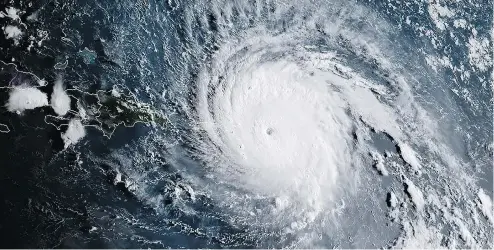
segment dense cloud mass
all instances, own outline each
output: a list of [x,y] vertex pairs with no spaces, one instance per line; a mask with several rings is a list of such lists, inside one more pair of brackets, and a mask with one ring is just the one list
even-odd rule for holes
[[[13,216],[31,214],[21,225],[36,223],[41,226],[29,230],[15,229],[34,243],[17,243],[15,236],[9,246],[47,247],[230,248],[382,248],[491,248],[493,244],[492,165],[492,80],[493,5],[487,1],[404,1],[252,1],[128,1],[103,3],[73,0],[63,4],[5,6],[2,15],[5,47],[1,63],[6,116],[0,120],[1,136],[21,144],[20,132],[39,138],[30,150],[45,150],[27,176],[30,184],[17,191],[29,205]],[[49,25],[52,15],[62,20],[58,26]],[[7,208],[13,211],[24,202],[20,199]],[[12,163],[5,171],[18,166]],[[45,231],[62,223],[53,231]]]

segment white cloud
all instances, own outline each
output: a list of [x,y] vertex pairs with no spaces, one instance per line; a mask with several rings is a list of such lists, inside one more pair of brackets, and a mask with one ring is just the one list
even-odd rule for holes
[[64,148],[66,148],[71,145],[76,143],[86,135],[85,129],[83,125],[79,119],[73,119],[69,122],[67,131],[64,132],[66,133],[62,133],[61,138],[63,139],[64,143]]
[[19,10],[13,7],[7,7],[5,10],[6,16],[12,19],[13,20],[20,20],[19,11]]
[[419,160],[417,157],[416,153],[408,144],[404,143],[400,143],[399,145],[401,153],[402,156],[404,161],[408,163],[413,169],[413,170],[418,171],[421,169],[421,165]]
[[489,69],[492,65],[492,60],[491,53],[492,55],[492,50],[489,44],[489,40],[486,38],[478,38],[473,36],[469,38],[468,46],[469,52],[469,56],[468,54],[470,64],[477,68],[481,71],[485,71]]
[[51,96],[51,106],[55,112],[56,113],[60,116],[64,116],[70,109],[70,98],[65,91],[63,85],[62,79],[60,78],[56,80],[56,81],[53,88],[53,92]]
[[411,181],[407,179],[406,181],[405,181],[407,185],[406,190],[408,193],[417,210],[421,210],[424,208],[425,204],[425,200],[424,200],[422,191]]
[[30,87],[18,87],[11,90],[9,98],[6,107],[8,111],[13,112],[21,113],[25,110],[32,109],[48,105],[48,99],[46,94],[36,88]]
[[8,25],[3,28],[3,29],[7,39],[12,39],[14,40],[14,44],[17,45],[19,44],[19,41],[23,33],[18,27],[12,25]]

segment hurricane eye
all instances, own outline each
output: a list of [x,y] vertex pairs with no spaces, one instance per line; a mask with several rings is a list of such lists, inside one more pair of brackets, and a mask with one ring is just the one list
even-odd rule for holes
[[274,133],[274,129],[270,127],[266,129],[266,134],[268,135],[272,135]]

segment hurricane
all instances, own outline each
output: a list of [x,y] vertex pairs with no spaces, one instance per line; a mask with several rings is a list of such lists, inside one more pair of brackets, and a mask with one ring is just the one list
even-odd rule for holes
[[[392,0],[382,4],[371,1],[296,1],[276,0],[242,1],[221,0],[180,2],[171,0],[162,2],[140,1],[135,4],[98,4],[98,15],[112,24],[112,35],[104,39],[104,28],[97,32],[107,59],[120,68],[102,77],[101,83],[115,96],[124,88],[166,116],[165,126],[158,126],[153,122],[134,139],[105,154],[90,152],[80,157],[110,178],[111,185],[118,185],[135,200],[123,207],[143,206],[151,211],[130,208],[115,218],[128,218],[112,223],[122,230],[132,232],[139,245],[114,244],[109,246],[181,247],[187,242],[186,247],[337,248],[485,248],[493,245],[492,180],[492,26],[492,3],[486,4],[491,13],[481,12],[482,1],[473,4],[472,10],[485,14],[483,24],[475,23],[474,14],[462,14],[461,6],[447,8],[442,1],[396,3]],[[101,237],[113,238],[113,232],[101,225]],[[124,136],[117,128],[106,137],[113,139]],[[103,128],[79,118],[87,128]],[[131,85],[118,80],[123,74]],[[76,87],[78,94],[89,88]]]
[[[465,201],[474,200],[478,192],[473,173],[464,168],[467,160],[457,156],[460,150],[452,145],[457,138],[451,137],[452,129],[444,122],[454,118],[455,105],[450,94],[440,90],[448,85],[441,75],[431,71],[409,41],[396,42],[398,30],[364,6],[341,2],[286,1],[274,2],[226,3],[196,4],[186,17],[187,39],[190,43],[190,52],[183,58],[197,57],[197,66],[190,81],[169,90],[179,103],[179,122],[185,119],[190,126],[178,132],[185,143],[184,155],[199,161],[204,175],[200,178],[193,172],[191,185],[202,192],[229,215],[228,222],[259,236],[259,246],[327,247],[328,242],[337,247],[369,247],[383,243],[420,247],[424,244],[439,246],[444,239],[436,235],[441,228],[432,215],[445,209],[453,203],[466,209],[475,209],[474,204],[466,205]],[[382,211],[391,206],[390,216],[402,222],[405,229],[401,239],[394,241],[382,226],[385,222],[375,218],[367,221],[376,211]],[[468,214],[446,213],[442,223],[463,229],[468,223]],[[457,235],[469,246],[487,244],[487,241],[475,242],[473,234],[488,236],[490,231],[477,226],[471,233]],[[423,243],[406,238],[422,233]],[[274,238],[278,241],[268,244],[261,244]]]

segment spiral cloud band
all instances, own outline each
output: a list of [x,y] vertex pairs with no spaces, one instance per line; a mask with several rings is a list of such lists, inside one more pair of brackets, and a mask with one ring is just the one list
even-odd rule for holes
[[[447,246],[476,247],[490,245],[488,215],[482,216],[489,201],[475,178],[474,166],[487,166],[489,156],[474,161],[465,157],[459,142],[465,138],[470,143],[480,134],[448,126],[456,122],[459,108],[450,94],[443,73],[429,67],[421,52],[432,49],[406,39],[404,34],[386,20],[359,4],[342,1],[264,1],[245,2],[220,1],[208,4],[196,3],[193,8],[184,8],[183,40],[187,43],[180,56],[184,61],[175,66],[169,76],[175,80],[166,91],[166,102],[173,103],[170,118],[174,129],[163,133],[153,133],[150,137],[159,144],[172,141],[165,152],[169,164],[177,168],[184,180],[175,190],[174,204],[187,214],[196,214],[197,196],[212,201],[214,211],[204,217],[218,219],[243,232],[235,235],[211,230],[203,233],[230,242],[249,239],[259,247],[363,247],[390,246],[419,248]],[[165,211],[161,196],[150,198],[144,188],[136,187],[136,192],[159,211]],[[486,153],[479,149],[477,156]],[[183,197],[188,192],[190,201]],[[446,234],[440,232],[455,228]]]

